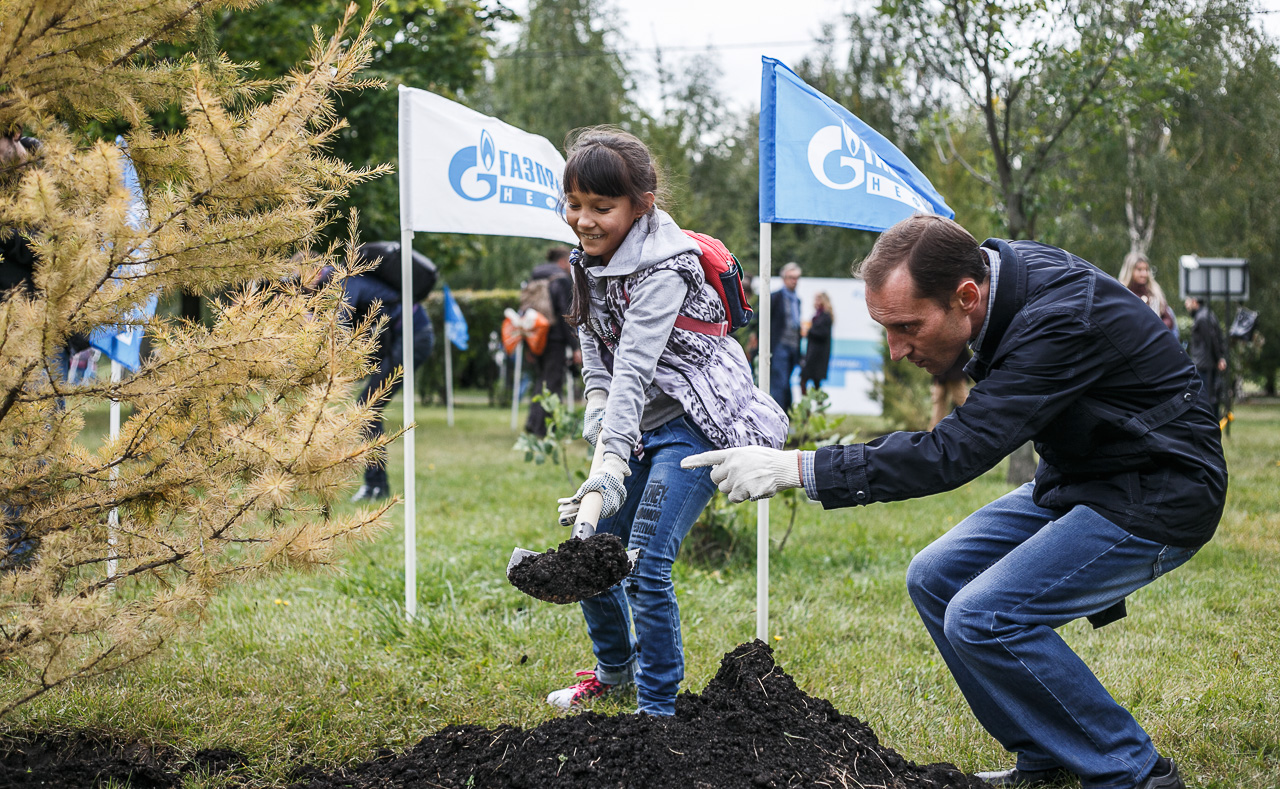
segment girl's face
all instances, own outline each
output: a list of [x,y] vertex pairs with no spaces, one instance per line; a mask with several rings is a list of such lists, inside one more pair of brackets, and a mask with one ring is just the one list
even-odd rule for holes
[[575,190],[566,192],[566,220],[577,236],[585,253],[608,263],[627,235],[633,223],[647,212],[655,199],[653,193],[646,193],[646,203],[638,205],[627,196],[609,197]]
[[1139,262],[1135,264],[1132,274],[1132,281],[1140,285],[1148,285],[1150,278],[1150,268],[1148,262]]

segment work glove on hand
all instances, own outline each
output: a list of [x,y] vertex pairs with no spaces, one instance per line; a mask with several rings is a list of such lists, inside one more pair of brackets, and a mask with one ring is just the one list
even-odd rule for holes
[[594,389],[587,394],[582,433],[584,439],[594,447],[597,441],[603,425],[603,420],[607,402],[607,393],[598,389]]
[[627,461],[612,453],[605,453],[602,462],[596,472],[589,477],[572,497],[558,500],[559,521],[562,526],[572,526],[576,521],[582,499],[588,492],[599,491],[604,498],[600,518],[610,517],[619,511],[626,498],[626,493],[623,479],[631,473]]
[[801,486],[798,452],[777,450],[765,447],[751,446],[716,450],[686,457],[681,464],[686,469],[712,465],[710,477],[733,503],[770,497],[782,490]]

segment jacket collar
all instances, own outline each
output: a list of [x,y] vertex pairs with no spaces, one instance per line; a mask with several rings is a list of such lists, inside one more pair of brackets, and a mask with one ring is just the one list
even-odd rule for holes
[[1017,312],[1026,301],[1027,285],[1027,272],[1017,253],[1008,242],[998,239],[988,239],[980,246],[996,251],[1000,257],[1000,276],[991,298],[989,319],[979,345],[975,350],[975,360],[981,358],[985,365],[989,363]]

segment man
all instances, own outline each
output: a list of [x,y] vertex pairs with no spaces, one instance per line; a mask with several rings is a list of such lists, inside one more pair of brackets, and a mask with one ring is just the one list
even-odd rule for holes
[[1083,616],[1099,626],[1122,615],[1125,596],[1185,562],[1212,536],[1223,509],[1227,480],[1218,427],[1190,360],[1154,313],[1119,283],[1078,257],[1035,242],[988,240],[980,246],[960,225],[940,217],[916,215],[885,232],[861,267],[869,313],[885,330],[892,358],[909,360],[933,374],[944,372],[968,344],[975,354],[966,369],[975,382],[966,401],[929,433],[893,433],[868,443],[797,453],[749,447],[706,453],[686,459],[689,465],[716,465],[711,477],[736,502],[799,486],[828,508],[913,498],[952,489],[978,476],[1030,438],[1042,457],[1035,479],[974,513],[916,556],[907,571],[908,590],[928,630],[979,722],[1017,759],[1014,769],[978,775],[998,786],[1045,785],[1074,772],[1086,789],[1176,789],[1184,786],[1171,759],[1160,757],[1146,733],[1053,630]]
[[[541,394],[544,388],[554,394],[563,395],[566,381],[566,363],[571,352],[574,365],[581,365],[581,352],[578,348],[577,332],[569,325],[566,318],[571,306],[573,285],[570,273],[570,249],[558,245],[548,251],[545,262],[535,267],[529,276],[529,283],[545,281],[546,299],[550,325],[545,348],[537,360],[532,392],[534,396]],[[526,431],[540,437],[546,435],[546,412],[538,401],[531,405],[525,427]]]
[[1204,384],[1214,415],[1218,413],[1220,386],[1220,374],[1227,369],[1225,340],[1218,319],[1206,303],[1200,297],[1190,296],[1185,299],[1184,305],[1193,318],[1188,351]]
[[770,394],[785,412],[789,412],[792,403],[791,380],[794,370],[800,365],[801,313],[801,302],[795,290],[801,275],[801,267],[794,262],[789,262],[781,269],[782,288],[771,294]]

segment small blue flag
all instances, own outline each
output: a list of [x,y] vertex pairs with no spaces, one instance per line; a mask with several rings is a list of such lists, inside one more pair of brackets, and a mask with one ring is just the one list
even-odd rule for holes
[[[136,305],[125,317],[130,324],[98,327],[90,336],[90,345],[132,372],[140,367],[140,354],[144,330],[142,325],[154,315],[159,295],[153,294],[144,303]],[[117,136],[116,143],[123,153],[121,163],[123,184],[130,193],[131,199],[127,220],[130,226],[138,229],[144,226],[148,219],[148,212],[138,176],[123,137]],[[145,267],[139,263],[120,266],[116,276],[123,277],[146,276]]]
[[443,285],[444,311],[444,323],[446,336],[451,343],[460,350],[467,350],[469,342],[468,328],[465,318],[450,289],[447,285]]
[[952,219],[955,215],[925,177],[894,145],[843,107],[808,85],[780,61],[764,56],[761,93],[759,222],[833,225],[880,232],[915,213],[933,213]]

